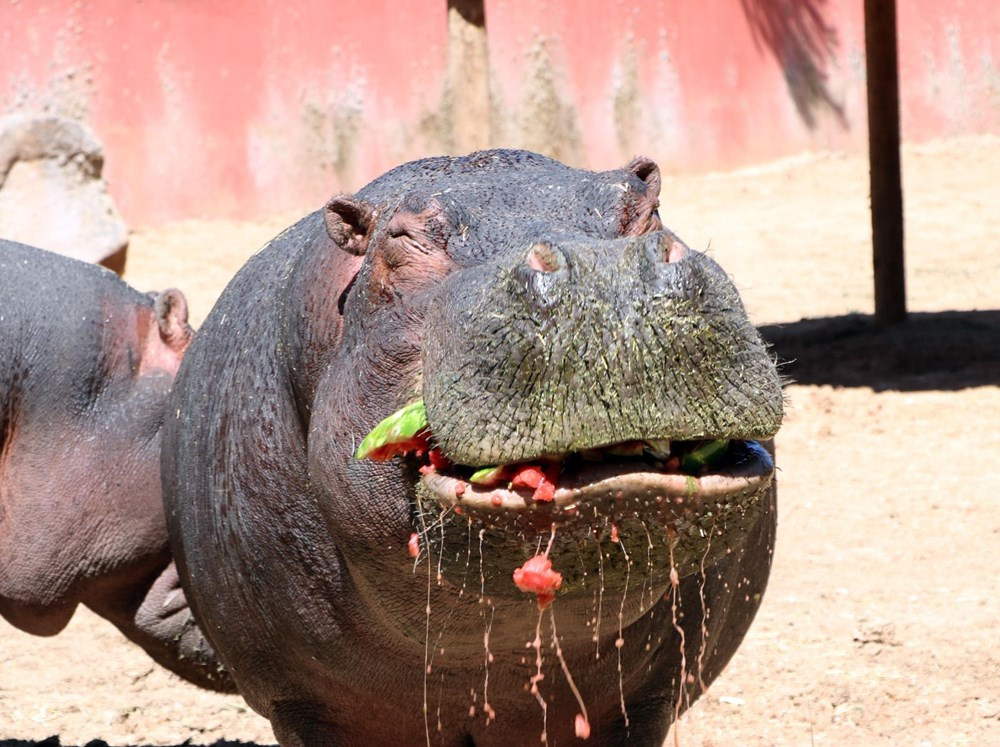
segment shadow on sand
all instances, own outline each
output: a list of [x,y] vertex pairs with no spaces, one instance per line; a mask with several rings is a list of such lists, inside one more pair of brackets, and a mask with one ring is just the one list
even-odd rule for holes
[[849,387],[869,387],[877,391],[956,390],[979,386],[1000,385],[1000,310],[912,313],[906,323],[883,329],[875,326],[870,316],[860,314],[798,321],[786,324],[764,326],[759,329],[783,364],[782,372],[792,383]]
[[[0,739],[0,747],[77,747],[76,745],[63,744],[58,736],[53,736],[40,741]],[[274,745],[260,745],[253,743],[238,741],[220,740],[211,744],[201,745],[186,741],[174,747],[278,747]],[[82,747],[109,747],[104,740],[93,740],[78,746]],[[135,745],[135,747],[149,747],[141,745]]]

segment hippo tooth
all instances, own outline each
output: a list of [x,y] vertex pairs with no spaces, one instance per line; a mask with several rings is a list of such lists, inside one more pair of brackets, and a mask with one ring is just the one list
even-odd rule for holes
[[671,449],[671,441],[666,439],[646,440],[646,451],[658,458],[663,459],[669,458]]

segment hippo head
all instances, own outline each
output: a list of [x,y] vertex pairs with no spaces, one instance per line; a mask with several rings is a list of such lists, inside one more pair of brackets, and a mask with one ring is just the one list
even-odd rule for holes
[[[364,258],[340,299],[343,342],[317,395],[309,439],[311,473],[336,499],[325,504],[326,519],[354,574],[379,592],[389,619],[406,634],[423,637],[418,621],[399,614],[406,592],[385,586],[386,567],[413,563],[405,547],[433,570],[435,588],[500,605],[533,604],[553,601],[583,628],[629,625],[678,580],[740,548],[772,480],[773,462],[756,441],[773,437],[783,417],[780,377],[726,273],[710,257],[691,249],[664,227],[658,214],[659,170],[652,161],[639,157],[622,169],[599,173],[577,170],[535,154],[492,150],[462,158],[430,159],[398,167],[352,196],[337,196],[325,208],[326,229],[339,248]],[[388,415],[421,399],[427,427],[389,460],[357,459],[360,440]],[[535,582],[525,581],[528,561],[543,552],[549,562]],[[599,596],[634,589],[615,605],[600,605]],[[421,585],[405,568],[393,571],[402,585]]]
[[132,289],[110,271],[0,239],[0,427],[0,615],[27,632],[51,636],[66,625],[80,602],[124,628],[132,624],[131,615],[150,579],[169,559],[161,493],[160,435],[172,382],[192,335],[184,296],[175,289],[146,295]]

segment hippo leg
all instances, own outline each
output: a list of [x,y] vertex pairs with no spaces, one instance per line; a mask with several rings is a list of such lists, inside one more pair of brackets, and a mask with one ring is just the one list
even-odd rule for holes
[[317,747],[321,745],[340,744],[352,744],[351,740],[344,735],[340,729],[331,724],[321,721],[317,716],[315,708],[308,704],[286,702],[277,705],[271,719],[273,731],[281,747]]
[[200,687],[221,692],[232,693],[237,691],[229,674],[219,662],[213,649],[197,626],[180,584],[175,564],[171,561],[166,567],[150,576],[146,581],[133,587],[136,592],[124,598],[119,597],[114,601],[104,600],[86,602],[93,610],[113,623],[127,638],[141,647],[155,661],[184,679]]
[[[424,725],[422,717],[413,718],[411,714],[395,711],[388,718],[385,706],[364,698],[357,699],[340,691],[335,697],[341,698],[341,704],[333,709],[326,705],[301,701],[283,701],[275,704],[269,716],[275,736],[281,747],[325,747],[335,744],[339,747],[377,745],[424,745]],[[433,743],[447,747],[474,747],[477,743],[469,734],[449,732],[439,733],[431,726]],[[420,739],[412,738],[418,734]]]
[[153,658],[185,679],[202,687],[224,692],[236,692],[236,688],[224,667],[219,662],[212,666],[217,659],[214,651],[197,625],[180,584],[175,564],[171,562],[150,588],[135,614],[134,621],[137,633],[148,639],[149,643],[140,643]]

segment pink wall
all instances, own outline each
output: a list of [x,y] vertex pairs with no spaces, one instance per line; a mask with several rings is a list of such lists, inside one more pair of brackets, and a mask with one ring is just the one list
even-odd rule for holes
[[443,78],[447,32],[445,4],[432,3],[421,13],[398,14],[394,0],[354,0],[291,2],[284,0],[33,0],[0,7],[0,110],[44,108],[86,118],[106,147],[106,177],[127,221],[134,223],[197,215],[250,216],[320,201],[341,183],[352,184],[397,162],[425,152],[419,129],[427,98]]
[[[777,2],[765,0],[698,0],[636,3],[625,0],[581,0],[575,3],[544,4],[526,0],[493,0],[487,7],[491,35],[523,54],[495,56],[493,62],[503,94],[517,100],[530,63],[522,50],[543,45],[577,109],[577,125],[583,154],[602,166],[610,166],[640,150],[675,168],[717,168],[753,162],[808,148],[847,148],[859,137],[855,131],[863,121],[864,101],[861,9],[860,2]],[[836,64],[852,56],[857,55],[857,69]],[[786,83],[786,69],[796,84]]]
[[[451,150],[457,139],[448,108],[448,21],[445,0],[86,0],[5,0],[0,6],[0,111],[54,111],[82,118],[95,129],[107,152],[106,176],[126,220],[133,224],[200,215],[246,217],[318,204],[335,190],[355,188],[399,161]],[[493,115],[484,123],[490,144],[540,149],[577,164],[600,168],[618,165],[639,152],[654,156],[667,169],[726,168],[811,149],[863,150],[866,146],[862,0],[574,0],[486,0]],[[899,0],[901,97],[904,138],[911,140],[1000,129],[1000,13],[993,0]]]

